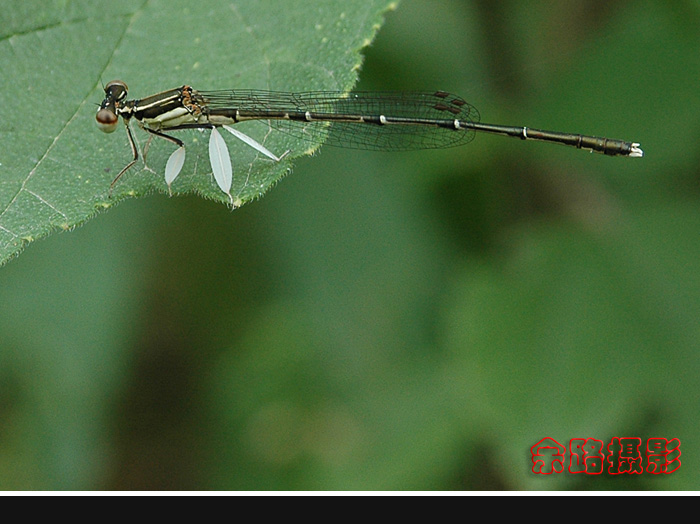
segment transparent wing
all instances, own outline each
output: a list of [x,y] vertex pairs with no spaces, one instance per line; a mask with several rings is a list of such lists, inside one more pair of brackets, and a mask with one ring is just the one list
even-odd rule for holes
[[[253,90],[228,90],[224,91],[196,91],[196,100],[208,108],[238,110],[261,120],[268,120],[271,127],[300,138],[311,141],[325,140],[327,144],[347,148],[392,151],[445,148],[466,144],[474,138],[474,130],[464,126],[455,126],[455,121],[465,124],[478,122],[480,117],[477,109],[459,97],[443,92],[355,92],[351,93],[322,91],[293,93]],[[401,123],[379,124],[379,116],[401,119]],[[354,121],[337,121],[343,117],[348,117]],[[285,119],[284,114],[293,114],[295,118]],[[312,121],[306,121],[307,112]]]

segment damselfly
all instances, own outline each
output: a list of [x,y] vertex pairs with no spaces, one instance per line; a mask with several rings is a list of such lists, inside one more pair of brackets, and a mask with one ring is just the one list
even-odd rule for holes
[[525,127],[514,127],[481,123],[478,110],[461,98],[443,91],[427,92],[341,92],[323,91],[295,93],[255,90],[198,91],[189,86],[182,86],[141,99],[127,100],[127,85],[121,81],[112,81],[105,86],[105,96],[96,115],[97,122],[103,131],[111,134],[116,128],[120,116],[124,121],[133,158],[114,179],[110,187],[138,160],[138,149],[128,123],[133,117],[149,134],[168,140],[179,147],[166,164],[166,182],[170,185],[181,169],[184,161],[184,142],[163,132],[185,129],[211,129],[210,152],[214,174],[222,190],[230,196],[230,173],[217,176],[217,162],[230,171],[230,160],[222,160],[229,153],[217,129],[221,126],[272,160],[279,161],[284,155],[276,156],[261,144],[229,126],[243,121],[256,120],[268,121],[269,125],[298,137],[348,148],[390,151],[445,148],[466,144],[472,140],[476,132],[493,133],[522,139],[557,143],[614,156],[643,157],[640,144],[615,139],[547,131]]

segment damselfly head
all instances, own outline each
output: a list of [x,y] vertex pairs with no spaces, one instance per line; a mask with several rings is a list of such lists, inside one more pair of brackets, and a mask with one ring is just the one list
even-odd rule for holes
[[96,121],[98,126],[103,132],[107,133],[111,133],[115,131],[118,123],[118,118],[116,114],[112,108],[105,107],[100,109],[99,109],[96,115]]
[[103,132],[108,133],[114,132],[118,123],[117,107],[119,106],[119,102],[127,96],[128,88],[124,82],[116,80],[108,83],[104,88],[105,96],[96,115],[96,121],[99,127]]
[[117,102],[125,98],[128,91],[128,87],[123,81],[115,80],[110,82],[104,87],[106,98],[109,98]]

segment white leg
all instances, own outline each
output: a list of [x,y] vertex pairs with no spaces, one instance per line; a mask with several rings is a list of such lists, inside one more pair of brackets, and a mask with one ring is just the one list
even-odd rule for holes
[[223,128],[227,130],[237,138],[266,156],[275,161],[279,161],[285,156],[290,152],[288,151],[279,157],[275,155],[266,148],[261,144],[255,140],[241,132],[227,125],[223,125]]
[[233,205],[233,199],[230,193],[232,182],[232,167],[229,152],[225,142],[215,126],[211,131],[209,147],[210,160],[215,180],[222,191],[228,195]]

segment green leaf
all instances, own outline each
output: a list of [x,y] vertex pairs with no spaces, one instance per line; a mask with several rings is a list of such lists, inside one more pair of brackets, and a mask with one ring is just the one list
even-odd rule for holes
[[[0,92],[4,98],[0,110],[2,152],[0,156],[0,265],[20,252],[26,244],[55,230],[69,230],[127,197],[141,196],[153,191],[168,192],[163,173],[174,144],[154,139],[148,145],[146,163],[141,160],[120,179],[110,196],[110,181],[132,159],[125,132],[120,128],[112,136],[100,133],[94,123],[95,107],[103,97],[101,84],[119,78],[130,86],[129,98],[139,98],[185,84],[202,89],[249,88],[279,90],[351,89],[357,78],[362,48],[370,43],[382,21],[382,13],[396,3],[385,0],[290,0],[283,3],[270,0],[246,1],[208,0],[194,4],[184,0],[169,1],[73,2],[35,0],[15,3],[0,10]],[[253,122],[237,127],[275,152],[291,151],[282,162],[275,163],[228,136],[234,171],[231,193],[237,206],[257,198],[290,171],[292,159],[311,153],[320,144],[309,144],[279,133],[269,135],[265,125]],[[230,198],[219,190],[211,175],[207,152],[208,137],[197,130],[178,134],[188,149],[183,171],[172,186],[173,193],[195,193],[228,204]],[[144,132],[132,126],[142,151],[148,142]]]
[[[693,445],[689,436],[696,430],[696,405],[687,391],[696,387],[698,371],[697,313],[700,308],[700,282],[697,259],[700,215],[695,207],[676,203],[672,206],[629,210],[631,217],[605,232],[587,232],[570,225],[532,224],[515,232],[518,252],[502,265],[467,263],[452,289],[453,298],[445,308],[444,336],[453,359],[444,382],[454,384],[453,399],[463,394],[465,406],[472,399],[480,399],[475,409],[485,425],[493,429],[494,441],[508,464],[523,464],[523,451],[546,435],[564,443],[581,435],[595,435],[607,442],[619,433],[638,431],[644,439],[663,433],[681,439],[686,447]],[[529,466],[504,470],[512,485],[527,489],[560,489],[576,482],[575,476],[547,479],[530,473]],[[690,482],[690,477],[672,476],[662,489],[651,474],[643,479],[660,490]],[[604,480],[586,478],[585,489],[611,489]]]

